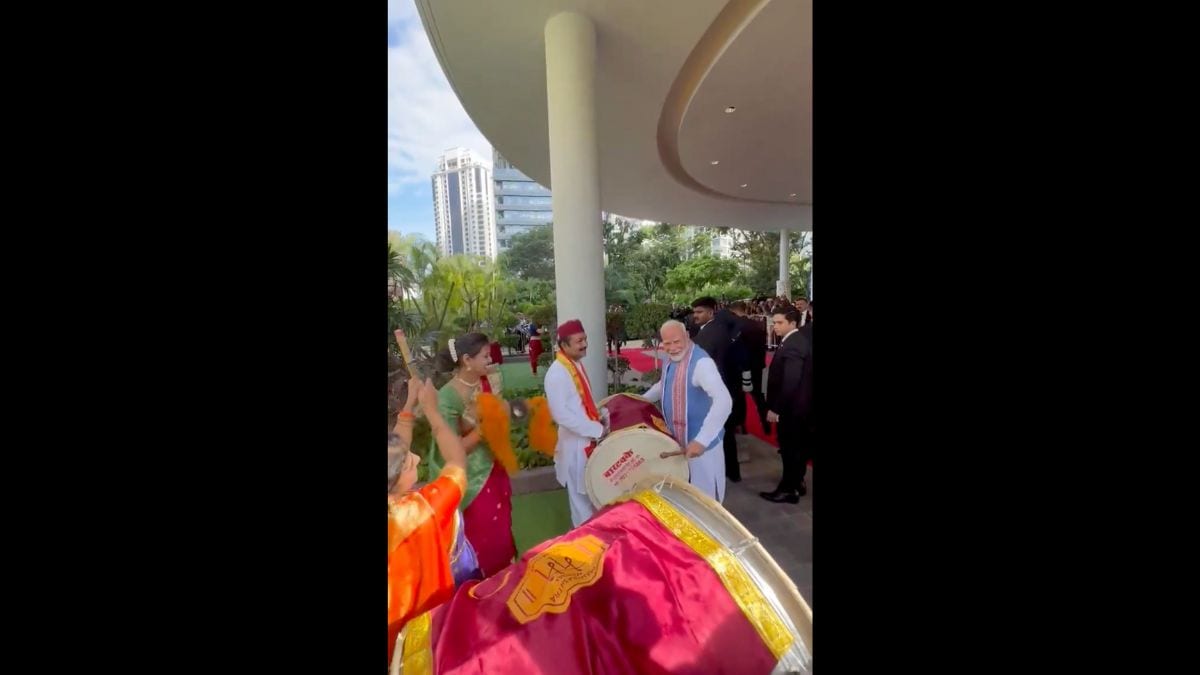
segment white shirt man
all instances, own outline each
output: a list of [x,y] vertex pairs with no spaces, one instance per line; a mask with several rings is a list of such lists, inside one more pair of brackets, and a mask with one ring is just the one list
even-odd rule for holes
[[[558,437],[555,453],[556,478],[567,490],[573,526],[578,527],[596,512],[586,492],[585,471],[588,451],[604,433],[604,426],[598,416],[594,419],[589,409],[596,411],[586,371],[580,361],[586,355],[587,337],[579,320],[565,322],[558,330],[559,352],[546,374],[544,384],[551,415],[558,427]],[[584,397],[591,399],[585,403]]]

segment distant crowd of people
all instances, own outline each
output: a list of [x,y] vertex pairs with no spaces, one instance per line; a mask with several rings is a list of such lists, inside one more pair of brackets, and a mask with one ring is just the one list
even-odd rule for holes
[[[756,320],[762,325],[765,334],[764,343],[768,351],[775,351],[779,346],[781,338],[769,329],[772,315],[781,309],[795,308],[799,314],[799,326],[803,328],[811,324],[813,319],[812,301],[806,298],[801,298],[794,301],[784,297],[765,297],[761,296],[757,298],[728,302],[714,300],[717,311],[733,310],[735,306],[740,307],[743,316]],[[693,320],[695,308],[691,306],[679,306],[674,308],[670,314],[671,318],[687,323]]]

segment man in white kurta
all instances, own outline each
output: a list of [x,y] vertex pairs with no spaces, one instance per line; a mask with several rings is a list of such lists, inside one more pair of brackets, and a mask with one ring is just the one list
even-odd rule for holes
[[[669,362],[664,362],[663,377],[643,395],[652,402],[663,400],[663,411],[677,441],[685,451],[689,461],[690,483],[718,501],[723,502],[726,486],[725,459],[722,442],[725,422],[732,410],[732,400],[714,360],[690,340],[685,325],[677,321],[667,321],[660,330],[663,350],[667,353]],[[670,396],[664,387],[670,387]],[[678,407],[673,404],[680,400]]]
[[[559,484],[565,486],[568,496],[573,526],[578,527],[596,512],[586,492],[585,471],[588,450],[604,435],[604,426],[598,417],[587,374],[580,360],[586,355],[587,337],[579,320],[571,320],[559,327],[557,336],[559,345],[556,356],[545,376],[544,384],[551,415],[558,427],[554,461]],[[584,397],[591,399],[585,404]]]

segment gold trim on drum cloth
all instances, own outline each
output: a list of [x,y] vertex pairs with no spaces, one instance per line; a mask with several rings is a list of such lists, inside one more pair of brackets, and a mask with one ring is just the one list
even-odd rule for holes
[[432,675],[432,667],[433,657],[431,645],[431,612],[426,612],[408,622],[403,631],[403,648],[400,672],[406,675]]
[[629,497],[642,505],[665,527],[709,564],[717,574],[725,587],[776,659],[781,659],[791,646],[794,638],[777,613],[755,585],[746,571],[733,554],[696,526],[670,503],[654,491],[643,491]]

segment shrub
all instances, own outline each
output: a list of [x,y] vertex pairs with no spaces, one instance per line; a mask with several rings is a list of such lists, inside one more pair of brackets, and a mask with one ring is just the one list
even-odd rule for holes
[[645,392],[643,387],[636,385],[620,385],[614,382],[615,383],[610,384],[608,390],[608,394],[611,395],[619,393],[631,393],[640,395]]
[[670,318],[671,310],[670,305],[655,303],[643,303],[635,306],[628,312],[624,322],[624,326],[629,340],[656,340],[659,327]]
[[531,309],[528,316],[537,324],[540,329],[553,333],[557,326],[556,317],[556,307],[553,305],[540,305]]
[[502,396],[505,400],[526,399],[538,396],[544,396],[544,392],[539,388],[535,388],[509,389],[503,389]]

